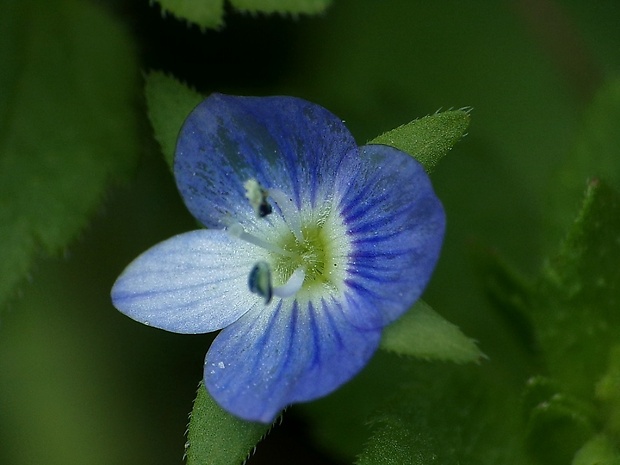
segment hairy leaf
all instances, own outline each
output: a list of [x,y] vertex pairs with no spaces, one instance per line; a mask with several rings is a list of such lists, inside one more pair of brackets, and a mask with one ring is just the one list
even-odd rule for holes
[[485,356],[479,349],[474,341],[463,334],[458,327],[450,323],[433,310],[429,305],[420,300],[404,315],[397,321],[385,329],[381,343],[381,348],[402,355],[406,355],[431,360],[452,361],[457,363],[476,362]]
[[391,146],[408,153],[421,163],[427,172],[432,172],[441,159],[445,156],[464,134],[469,124],[470,118],[469,110],[457,110],[439,113],[421,118],[387,132],[371,140],[369,144],[383,144]]
[[188,465],[232,465],[242,463],[250,454],[255,446],[268,431],[270,426],[259,423],[249,422],[236,418],[219,407],[207,392],[203,384],[201,382],[190,418],[186,448],[187,460]]
[[323,12],[330,4],[332,0],[230,0],[230,3],[237,9],[242,11],[253,12],[289,14],[314,14]]
[[[197,25],[203,29],[210,28],[220,28],[223,24],[224,0],[155,0],[161,5],[162,9],[180,19],[186,20]],[[255,13],[275,13],[296,15],[301,14],[316,14],[324,11],[332,0],[231,0],[231,5],[241,11]]]
[[517,414],[518,404],[501,383],[492,383],[478,372],[474,374],[461,367],[455,371],[447,371],[439,365],[416,367],[416,381],[392,390],[393,396],[374,416],[371,424],[373,429],[371,437],[356,463],[360,465],[467,465],[528,464],[518,433],[521,424]]
[[581,126],[572,149],[565,158],[559,173],[550,185],[552,188],[549,196],[551,205],[548,211],[549,230],[552,235],[561,234],[566,228],[573,217],[575,205],[578,205],[582,197],[586,180],[595,177],[599,177],[603,179],[615,189],[620,191],[620,133],[617,122],[620,121],[620,77],[608,82],[600,89],[590,106],[585,113]]
[[137,156],[137,120],[132,101],[138,78],[137,68],[127,34],[102,10],[90,2],[63,0],[51,3],[43,0],[26,0],[18,7],[5,0],[0,26],[0,60],[2,64],[0,102],[0,273],[0,302],[4,301],[18,282],[26,276],[34,258],[42,251],[54,253],[63,249],[85,225],[89,214],[97,207],[110,178],[131,172]]
[[204,97],[200,94],[184,85],[175,79],[160,72],[151,72],[146,77],[145,91],[148,114],[154,131],[154,135],[162,150],[168,165],[172,168],[173,161],[178,133],[185,119],[194,107],[200,103]]
[[606,371],[609,351],[620,339],[620,315],[619,309],[620,294],[620,195],[601,180],[593,180],[589,184],[581,210],[559,252],[546,266],[540,285],[540,301],[529,310],[550,374],[563,384],[569,391],[588,399],[593,397],[595,384]]

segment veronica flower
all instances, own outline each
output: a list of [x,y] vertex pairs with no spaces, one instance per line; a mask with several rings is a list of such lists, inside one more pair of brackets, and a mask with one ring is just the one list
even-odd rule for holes
[[444,211],[422,166],[407,154],[382,144],[357,147],[351,135],[338,118],[320,106],[292,97],[237,97],[213,94],[194,109],[185,122],[178,138],[174,168],[177,185],[188,209],[207,228],[181,234],[152,247],[130,264],[112,288],[112,302],[121,312],[142,323],[177,333],[204,333],[220,330],[205,358],[204,384],[214,399],[226,410],[246,420],[269,422],[288,404],[312,400],[330,393],[361,370],[378,347],[382,329],[408,310],[424,290],[439,256],[445,225]]

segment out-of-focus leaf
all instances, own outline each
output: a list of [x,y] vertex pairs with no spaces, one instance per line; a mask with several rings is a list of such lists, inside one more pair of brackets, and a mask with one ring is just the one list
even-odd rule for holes
[[604,402],[605,408],[605,412],[607,416],[608,429],[620,437],[620,345],[615,345],[610,352],[608,370],[602,378],[596,385],[595,393],[598,400]]
[[224,0],[156,0],[161,6],[163,10],[168,12],[180,19],[184,19],[188,21],[196,24],[202,28],[217,28],[223,25]]
[[371,437],[356,463],[360,465],[452,465],[457,464],[486,465],[509,464],[516,465],[529,464],[523,449],[519,443],[521,422],[516,414],[519,406],[502,384],[487,384],[483,376],[460,370],[449,372],[439,366],[427,366],[416,367],[416,381],[393,391],[394,396],[374,417],[372,422],[373,432]]
[[184,121],[194,107],[200,103],[204,97],[197,92],[184,85],[175,79],[160,72],[151,72],[146,77],[145,91],[148,113],[154,132],[155,138],[159,143],[169,167],[172,168],[173,161],[178,133]]
[[271,13],[290,14],[294,15],[301,14],[315,14],[323,12],[330,4],[332,0],[230,0],[230,3],[238,10],[255,13],[259,12],[264,13]]
[[620,265],[620,197],[616,191],[600,180],[593,180],[589,184],[581,210],[558,254],[544,269],[540,286],[538,302],[529,310],[541,349],[551,376],[559,381],[565,390],[586,399],[593,398],[595,384],[606,372],[609,351],[620,339]]
[[[196,24],[202,28],[220,28],[223,24],[224,0],[156,0],[164,10],[179,18]],[[241,11],[253,13],[275,13],[296,15],[301,14],[316,14],[324,11],[332,0],[231,0],[230,2],[233,7]]]
[[452,361],[457,363],[476,362],[485,356],[479,349],[474,341],[463,334],[458,327],[447,321],[437,313],[427,304],[420,300],[409,311],[393,324],[385,328],[381,343],[381,348],[401,355],[405,355],[430,360]]
[[377,351],[370,363],[357,376],[333,393],[321,399],[309,403],[297,404],[293,409],[304,413],[312,426],[313,437],[320,447],[344,463],[352,463],[367,441],[369,434],[367,423],[369,419],[385,401],[386,392],[393,392],[394,387],[408,378],[412,365],[417,367],[418,359],[400,357],[386,351]]
[[26,276],[33,260],[41,250],[52,253],[62,250],[86,224],[89,214],[97,207],[109,179],[130,173],[137,154],[137,117],[132,101],[137,85],[138,73],[133,50],[126,32],[100,8],[91,2],[62,0],[53,3],[41,0],[25,0],[16,7],[14,3],[4,0],[0,22],[0,57],[2,64],[0,102],[0,258],[0,302],[4,301],[18,282]]
[[526,443],[532,458],[545,465],[562,465],[570,462],[576,452],[595,432],[595,424],[596,414],[592,406],[568,393],[563,392],[558,384],[544,377],[534,377],[529,380],[526,387],[523,404],[527,422]]
[[616,445],[607,437],[601,435],[594,438],[588,442],[576,453],[571,465],[620,465],[620,453],[618,450]]
[[601,177],[615,189],[620,191],[620,131],[617,126],[620,119],[620,77],[608,82],[600,89],[584,116],[581,128],[577,135],[573,148],[569,153],[554,182],[550,184],[550,200],[551,204],[548,210],[549,230],[552,235],[562,234],[573,217],[575,206],[579,204],[583,194],[585,180],[594,177]]
[[470,121],[469,110],[458,110],[439,113],[421,118],[387,132],[373,139],[368,143],[390,145],[411,155],[422,164],[427,172],[431,173],[439,162],[465,133]]
[[255,446],[268,431],[270,426],[259,423],[249,422],[236,418],[219,407],[207,392],[202,382],[199,387],[197,397],[191,414],[186,447],[187,461],[188,465],[234,465],[242,463],[249,455]]

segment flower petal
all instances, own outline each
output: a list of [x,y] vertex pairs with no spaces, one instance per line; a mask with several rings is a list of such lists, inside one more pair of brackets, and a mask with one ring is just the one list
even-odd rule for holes
[[254,212],[245,197],[243,183],[252,177],[265,188],[277,188],[291,196],[299,209],[302,205],[313,206],[331,194],[337,169],[342,159],[348,151],[358,149],[350,133],[338,118],[320,106],[294,97],[241,97],[213,94],[196,107],[185,121],[178,138],[174,168],[178,187],[190,212],[206,226],[220,228],[234,221],[245,225],[256,221]]
[[353,324],[361,328],[382,327],[395,320],[420,297],[429,280],[439,257],[445,229],[445,216],[443,208],[433,189],[430,181],[422,166],[406,153],[385,145],[368,145],[360,148],[360,157],[346,157],[341,166],[336,185],[339,197],[339,210],[348,231],[353,249],[349,256],[346,282],[348,289],[346,293],[351,304],[346,308],[356,310],[348,315]]
[[284,407],[294,402],[308,401],[325,395],[334,390],[355,375],[367,362],[377,348],[380,338],[380,330],[361,330],[352,326],[345,316],[344,303],[333,300],[322,301],[317,305],[307,302],[300,304],[295,298],[276,301],[264,309],[249,312],[217,336],[208,353],[205,362],[205,384],[213,397],[223,408],[240,417],[250,421],[271,422]]
[[130,264],[117,280],[112,289],[112,300],[115,307],[133,319],[165,330],[180,333],[204,333],[220,329],[232,323],[254,306],[262,306],[262,299],[249,291],[247,280],[248,274],[258,258],[256,253],[262,249],[253,247],[219,230],[198,230],[176,236],[153,247],[141,255]]

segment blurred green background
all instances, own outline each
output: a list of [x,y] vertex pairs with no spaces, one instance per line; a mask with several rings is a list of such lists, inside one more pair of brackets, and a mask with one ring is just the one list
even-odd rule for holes
[[[125,82],[119,105],[132,142],[114,148],[124,159],[120,168],[107,174],[101,202],[83,210],[91,221],[57,254],[36,246],[32,266],[0,308],[0,464],[182,464],[185,428],[211,336],[180,336],[145,327],[119,314],[110,304],[109,291],[114,279],[135,256],[160,240],[196,226],[185,210],[150,129],[141,90],[141,70],[162,69],[205,93],[216,91],[244,94],[292,94],[319,103],[343,118],[360,144],[393,127],[441,109],[473,107],[470,131],[433,174],[433,181],[448,213],[448,231],[442,259],[424,299],[478,343],[490,359],[472,370],[514,395],[506,404],[514,404],[526,378],[536,373],[518,326],[500,316],[485,294],[484,256],[498,252],[527,275],[535,275],[546,256],[553,252],[579,205],[559,175],[565,167],[584,113],[599,88],[618,71],[620,63],[620,4],[613,0],[526,0],[498,1],[336,0],[324,14],[314,17],[247,16],[227,9],[222,30],[202,32],[162,13],[147,2],[98,1],[89,3],[89,13],[81,17],[74,37],[87,36],[90,44],[110,45],[110,37],[88,23],[111,22],[128,59],[119,62],[112,49],[101,64],[111,75],[79,73],[102,58],[93,46],[75,66],[63,65],[70,84],[69,91],[118,96],[115,69]],[[38,119],[38,104],[62,118],[65,99],[54,100],[51,110],[39,85],[62,85],[62,71],[38,70],[39,80],[22,80],[27,55],[7,53],[41,38],[30,17],[50,24],[50,34],[62,34],[62,21],[70,21],[74,6],[85,2],[63,1],[61,18],[38,2],[3,2],[2,41],[0,99],[0,144],[9,145],[15,95],[35,95],[39,101],[28,101],[23,127]],[[325,446],[314,446],[313,405],[290,409],[283,426],[275,430],[248,463],[293,463],[300,454],[310,463],[341,463],[326,458]],[[98,110],[87,101],[76,100],[68,111],[74,119],[87,119]],[[45,146],[45,132],[37,131],[33,122],[32,140]],[[90,183],[90,172],[83,167],[78,186]],[[11,235],[11,223],[0,228],[2,242]],[[18,186],[29,196],[39,192],[29,184]],[[1,198],[0,208],[8,208],[13,198]],[[106,138],[96,141],[101,150],[106,150]],[[79,188],[68,195],[81,196]]]

